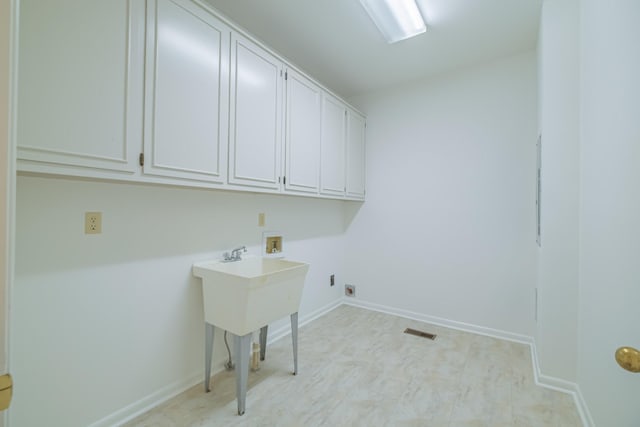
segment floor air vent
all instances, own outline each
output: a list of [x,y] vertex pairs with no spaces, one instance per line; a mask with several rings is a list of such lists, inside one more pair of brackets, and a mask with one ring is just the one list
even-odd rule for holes
[[437,335],[433,334],[413,329],[409,328],[408,328],[406,329],[405,329],[404,333],[417,336],[424,338],[430,339],[431,340],[435,340],[436,336]]

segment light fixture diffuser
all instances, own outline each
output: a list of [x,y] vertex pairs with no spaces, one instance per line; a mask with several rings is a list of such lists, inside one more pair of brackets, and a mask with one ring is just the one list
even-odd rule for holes
[[360,0],[362,5],[385,38],[390,43],[394,43],[420,34],[426,32],[426,25],[415,0]]

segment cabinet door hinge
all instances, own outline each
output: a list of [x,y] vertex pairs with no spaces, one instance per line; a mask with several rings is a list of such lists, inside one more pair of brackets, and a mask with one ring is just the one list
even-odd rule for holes
[[139,158],[139,162],[140,166],[144,166],[144,153],[140,153]]

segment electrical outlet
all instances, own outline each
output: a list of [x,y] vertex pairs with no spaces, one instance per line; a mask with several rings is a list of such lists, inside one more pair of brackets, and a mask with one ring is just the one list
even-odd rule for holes
[[345,295],[349,297],[355,297],[355,291],[356,289],[354,285],[345,284]]
[[336,275],[332,274],[330,276],[330,285],[332,288],[335,284],[335,276]]
[[259,213],[258,216],[258,226],[260,227],[264,227],[265,225],[265,213]]
[[85,234],[101,234],[102,224],[102,216],[101,212],[85,212]]

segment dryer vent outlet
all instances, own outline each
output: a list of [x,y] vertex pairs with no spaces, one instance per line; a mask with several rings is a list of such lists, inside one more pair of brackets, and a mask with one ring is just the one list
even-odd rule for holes
[[345,295],[349,297],[355,297],[355,295],[356,289],[354,285],[345,284]]

